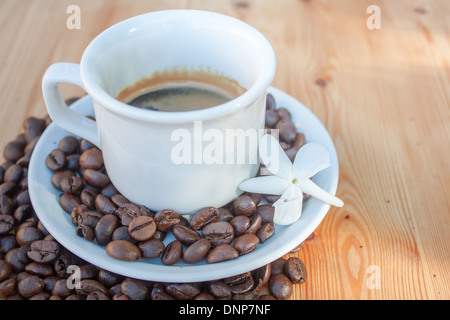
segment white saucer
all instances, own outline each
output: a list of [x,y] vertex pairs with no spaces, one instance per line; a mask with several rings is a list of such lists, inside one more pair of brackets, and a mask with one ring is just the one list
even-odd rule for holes
[[[74,226],[69,215],[59,206],[59,197],[60,193],[51,183],[52,172],[45,166],[45,158],[53,149],[57,148],[59,141],[64,137],[71,134],[52,123],[43,133],[34,150],[29,166],[28,187],[33,206],[39,218],[46,228],[60,244],[81,258],[97,266],[125,276],[139,279],[162,282],[198,282],[218,279],[238,274],[255,269],[269,263],[286,254],[307,238],[319,225],[329,210],[330,206],[314,198],[309,199],[304,205],[301,219],[291,226],[281,226],[275,225],[275,234],[262,244],[258,244],[255,250],[236,259],[213,264],[206,264],[205,259],[195,264],[188,264],[181,262],[171,266],[162,265],[160,258],[150,259],[143,259],[133,262],[122,261],[110,257],[106,252],[105,247],[76,236]],[[304,133],[307,142],[316,142],[324,146],[329,150],[332,166],[318,173],[313,179],[318,185],[331,194],[335,194],[338,182],[338,161],[336,151],[330,136],[322,124],[309,109],[292,97],[278,89],[271,87],[269,91],[275,98],[278,107],[285,107],[291,112],[294,122],[299,130]],[[74,110],[84,115],[93,115],[92,99],[87,95],[71,105]],[[168,233],[164,243],[168,243],[174,239],[172,234]]]

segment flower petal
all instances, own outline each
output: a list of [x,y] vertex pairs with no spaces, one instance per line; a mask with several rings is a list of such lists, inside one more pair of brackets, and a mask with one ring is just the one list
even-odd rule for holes
[[295,173],[295,177],[300,180],[312,177],[317,173],[331,166],[329,151],[321,145],[316,143],[309,143],[301,147],[297,153],[293,164]]
[[274,208],[275,206],[273,223],[279,225],[288,225],[292,224],[296,222],[300,219],[302,211],[302,204],[303,200],[299,198],[299,199],[292,200],[285,202],[281,204],[276,204],[279,200],[273,204]]
[[299,180],[295,182],[295,185],[299,187],[303,192],[319,199],[329,204],[337,207],[341,207],[344,205],[343,201],[327,192],[315,184],[312,180],[308,179],[304,179],[306,180]]
[[279,195],[283,193],[289,184],[286,180],[276,176],[262,176],[243,181],[239,186],[240,190],[254,193],[258,193],[275,195]]
[[294,176],[293,165],[292,163],[282,148],[279,143],[272,135],[266,134],[261,139],[259,143],[259,152],[261,160],[270,172],[275,175],[288,180],[288,182],[292,180]]
[[302,211],[303,197],[302,191],[297,187],[291,184],[282,195],[273,205],[275,209],[274,212],[274,218],[273,223],[280,225],[288,225],[294,223],[300,219]]

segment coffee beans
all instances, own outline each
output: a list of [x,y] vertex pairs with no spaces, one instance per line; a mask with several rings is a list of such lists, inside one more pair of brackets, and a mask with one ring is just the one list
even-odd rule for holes
[[114,258],[127,261],[135,261],[141,258],[141,254],[140,250],[136,245],[129,241],[125,240],[115,240],[107,243],[106,250],[107,254]]
[[32,243],[29,247],[27,254],[28,258],[36,262],[41,263],[50,263],[54,262],[60,253],[60,248],[59,244],[55,241],[49,240],[39,240]]
[[133,219],[130,223],[128,229],[130,235],[134,240],[138,241],[142,241],[149,240],[154,234],[156,230],[156,225],[154,220],[150,217],[145,216],[141,216]]
[[293,289],[293,285],[289,278],[283,274],[277,274],[273,276],[272,276],[269,281],[269,290],[272,295],[276,298],[281,300],[285,300],[289,298],[291,296]]
[[[0,299],[98,300],[159,299],[285,299],[291,297],[294,283],[303,283],[306,279],[306,268],[299,258],[281,259],[252,271],[224,279],[200,283],[182,284],[149,282],[123,277],[92,265],[69,252],[52,237],[38,219],[29,200],[27,188],[27,168],[33,149],[45,127],[46,120],[29,118],[24,123],[25,133],[21,134],[4,148],[5,163],[0,166]],[[117,191],[110,182],[105,169],[101,151],[88,141],[69,136],[62,139],[45,160],[48,168],[54,172],[51,182],[60,193],[61,207],[70,214],[76,235],[105,246],[106,253],[117,260],[136,261],[142,259],[159,259],[166,265],[196,263],[203,260],[207,263],[217,263],[233,259],[253,251],[274,233],[272,205],[260,204],[261,195],[244,194],[228,205],[221,208],[206,207],[200,210],[188,220],[172,210],[166,209],[155,213],[147,208],[131,203]],[[283,119],[291,120],[287,110],[277,109],[273,97],[267,96],[267,108],[275,112],[272,129]],[[76,289],[69,285],[70,266],[79,266],[80,287]],[[304,142],[304,136],[298,132],[292,142],[282,141],[287,151],[300,148]],[[164,240],[170,233],[176,240]]]

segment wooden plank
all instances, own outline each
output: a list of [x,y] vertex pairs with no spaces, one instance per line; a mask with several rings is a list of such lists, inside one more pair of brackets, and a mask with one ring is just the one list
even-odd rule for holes
[[[381,30],[369,30],[365,24],[369,16],[365,10],[374,2],[369,0],[321,0],[297,1],[293,0],[167,1],[104,1],[3,0],[0,4],[0,18],[2,30],[0,37],[0,89],[0,145],[4,146],[20,132],[24,117],[32,115],[43,117],[46,113],[40,87],[42,75],[50,64],[58,61],[79,62],[85,47],[102,30],[128,17],[154,10],[181,8],[205,9],[231,15],[250,23],[266,35],[273,45],[279,62],[273,85],[291,94],[310,108],[326,126],[336,145],[340,163],[340,179],[338,194],[345,202],[344,208],[332,210],[300,252],[290,255],[299,257],[305,262],[309,275],[307,283],[295,287],[293,299],[450,299],[450,230],[450,168],[448,161],[450,154],[450,24],[450,2],[445,0],[395,1],[376,1],[381,10]],[[66,9],[72,3],[81,7],[81,30],[68,30]],[[65,84],[62,88],[65,97],[83,94],[81,89]]]

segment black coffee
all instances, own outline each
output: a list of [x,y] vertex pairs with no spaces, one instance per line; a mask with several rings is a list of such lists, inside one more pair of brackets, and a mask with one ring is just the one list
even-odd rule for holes
[[217,90],[206,89],[199,86],[187,85],[185,86],[176,86],[158,89],[146,92],[141,95],[128,102],[129,105],[145,109],[164,111],[189,111],[207,108],[221,104],[231,100],[231,97]]
[[191,70],[183,69],[170,71],[156,72],[151,77],[145,77],[121,90],[116,97],[118,100],[133,106],[149,110],[157,110],[161,111],[174,112],[198,110],[219,105],[229,101],[244,93],[246,90],[235,80],[222,75],[200,70]]

